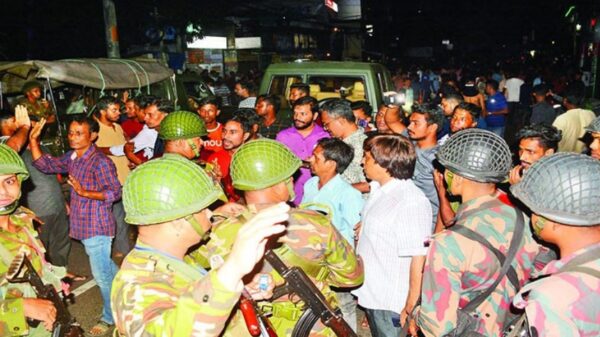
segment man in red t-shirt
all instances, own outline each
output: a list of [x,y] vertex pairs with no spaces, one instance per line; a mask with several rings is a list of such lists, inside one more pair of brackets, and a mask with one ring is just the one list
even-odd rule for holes
[[210,155],[223,149],[222,140],[223,126],[217,121],[217,117],[220,113],[218,98],[214,97],[207,97],[199,101],[197,112],[204,121],[208,133],[207,136],[203,137],[203,146],[200,158],[202,160],[206,160]]
[[128,98],[125,104],[126,118],[121,124],[121,126],[126,135],[128,139],[132,139],[142,130],[144,123],[143,121],[144,117],[144,111],[140,107],[140,102],[135,98]]
[[220,176],[222,185],[227,196],[230,201],[238,201],[241,197],[236,192],[233,186],[229,170],[232,157],[239,147],[249,139],[252,129],[251,121],[243,116],[236,113],[233,118],[226,122],[222,131],[222,139],[223,149],[212,154],[208,157],[207,162],[214,165],[218,170],[217,174]]

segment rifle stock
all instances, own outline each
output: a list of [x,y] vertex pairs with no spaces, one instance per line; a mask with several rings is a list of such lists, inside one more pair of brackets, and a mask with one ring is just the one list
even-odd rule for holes
[[291,293],[297,294],[304,302],[319,318],[323,324],[332,329],[337,336],[344,337],[357,337],[356,334],[344,320],[339,310],[333,310],[321,292],[303,270],[295,266],[290,268],[286,266],[276,253],[270,250],[265,253],[265,258],[271,265],[286,281]]
[[[56,309],[56,319],[53,325],[52,337],[84,337],[83,331],[80,326],[70,314],[61,298],[52,285],[45,285],[27,257],[24,253],[16,256],[13,260],[6,275],[7,280],[12,283],[29,283],[34,289],[39,298],[51,301]],[[21,273],[24,276],[18,277]]]

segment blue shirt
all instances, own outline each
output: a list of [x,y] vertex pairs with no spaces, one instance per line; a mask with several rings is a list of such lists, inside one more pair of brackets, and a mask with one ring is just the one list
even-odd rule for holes
[[337,175],[328,182],[320,189],[318,188],[319,176],[311,177],[304,185],[304,195],[302,200],[302,204],[311,203],[325,204],[330,210],[313,205],[306,207],[327,212],[332,211],[330,215],[334,226],[351,245],[354,245],[354,226],[361,220],[361,213],[364,203],[361,193],[344,180],[338,173]]
[[[486,100],[486,108],[488,112],[496,112],[504,109],[508,107],[507,102],[503,94],[499,92],[495,92],[497,93],[493,95]],[[491,127],[498,126],[505,126],[505,115],[488,115],[486,119],[487,125]]]

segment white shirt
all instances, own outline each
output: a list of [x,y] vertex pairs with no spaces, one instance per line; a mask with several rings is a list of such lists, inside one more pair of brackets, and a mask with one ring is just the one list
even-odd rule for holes
[[524,81],[518,78],[510,78],[505,82],[506,96],[507,102],[519,102],[520,100],[520,88],[522,84],[523,86]]
[[[144,124],[142,130],[131,140],[134,144],[134,153],[144,150],[144,157],[151,159],[154,154],[154,147],[158,136],[158,132]],[[117,156],[124,156],[124,144],[120,145],[116,145],[109,148],[112,155]]]
[[255,108],[255,105],[257,97],[254,97],[250,96],[252,97],[247,97],[247,98],[239,102],[238,108]]
[[387,310],[399,313],[404,307],[409,288],[410,265],[412,256],[425,256],[427,252],[426,242],[432,231],[431,225],[432,213],[430,202],[421,190],[410,180],[393,179],[381,187],[377,182],[371,182],[371,192],[362,213],[362,227],[357,248],[357,254],[361,256],[364,265],[365,275],[363,286],[352,292],[358,297],[358,303],[365,308],[379,310]]

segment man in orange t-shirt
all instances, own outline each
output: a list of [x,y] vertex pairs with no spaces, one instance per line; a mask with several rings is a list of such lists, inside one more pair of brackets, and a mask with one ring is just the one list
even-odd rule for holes
[[223,125],[217,121],[217,117],[220,113],[219,103],[217,97],[207,97],[199,101],[197,112],[204,121],[208,133],[207,136],[203,137],[203,146],[200,158],[202,160],[207,160],[212,154],[224,149],[223,148],[222,137],[223,129]]

